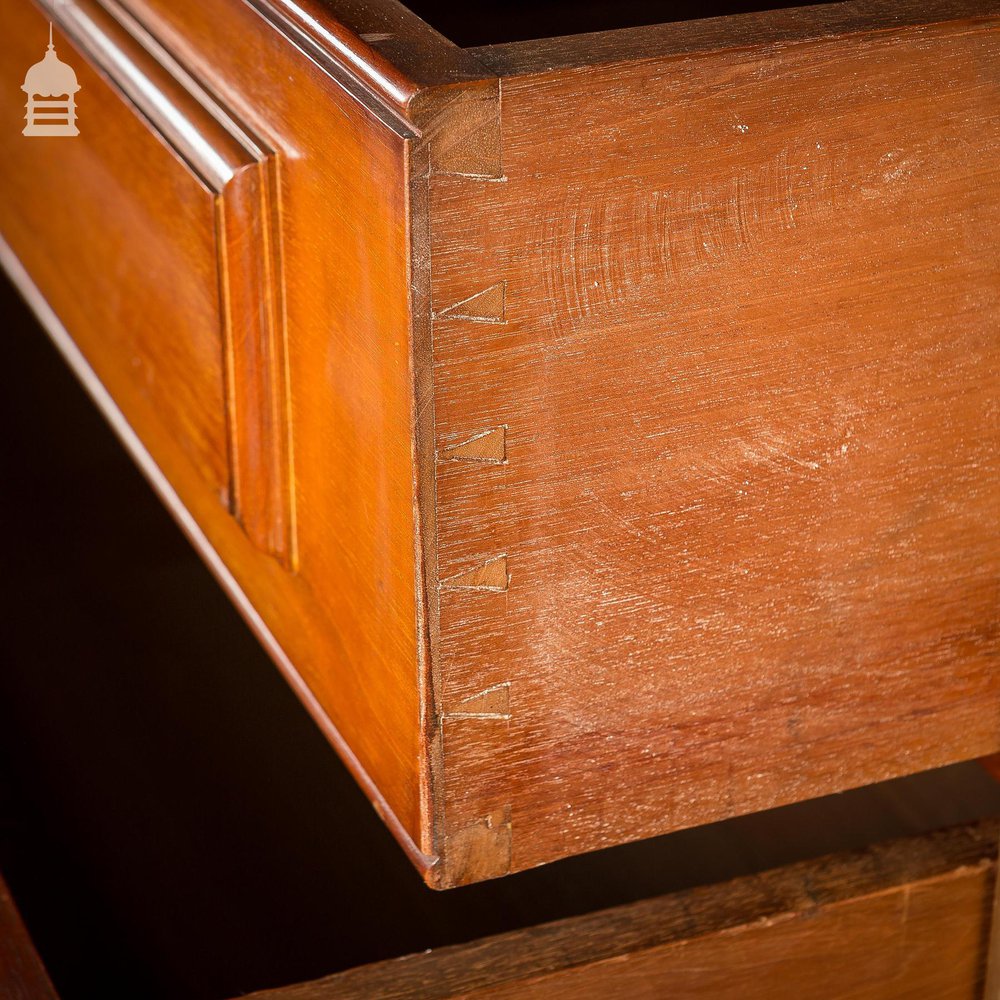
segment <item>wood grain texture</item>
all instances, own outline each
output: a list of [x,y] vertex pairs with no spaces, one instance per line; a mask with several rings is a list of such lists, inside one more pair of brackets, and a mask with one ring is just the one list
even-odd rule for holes
[[981,994],[990,902],[995,876],[995,822],[815,861],[482,940],[357,969],[318,981],[252,995],[255,1000],[352,1000],[377,996],[389,1000],[441,1000],[452,997],[623,998],[627,997],[736,998],[810,997],[818,1000],[978,998]]
[[[272,175],[287,291],[283,301],[296,507],[298,572],[294,575],[259,551],[218,501],[227,491],[226,384],[213,193],[57,30],[57,45],[81,78],[79,141],[55,147],[11,133],[2,136],[0,225],[6,244],[4,262],[62,349],[220,578],[417,865],[430,864],[421,847],[420,697],[417,674],[407,263],[404,141],[247,6],[220,0],[209,4],[128,4],[129,11],[192,78],[209,83],[213,97],[279,161]],[[36,7],[11,0],[2,6],[13,39],[1,57],[5,75],[17,79],[43,52],[48,27]],[[276,365],[246,368],[248,397],[282,380]],[[246,213],[229,214],[228,266],[249,234],[240,229]],[[260,275],[246,275],[247,306],[280,308],[261,294]],[[1,99],[8,120],[20,119],[19,92],[8,88]],[[180,97],[164,91],[169,109],[183,108]],[[242,203],[258,197],[250,185],[238,193]]]
[[[55,147],[2,136],[0,219],[6,265],[428,881],[440,888],[500,875],[577,853],[1000,750],[997,654],[997,320],[1000,313],[997,3],[838,4],[485,53],[461,51],[392,0],[125,0],[44,0],[81,75],[80,140]],[[45,22],[35,7],[1,0],[16,41],[0,58],[12,78],[37,59]],[[106,24],[95,48],[79,29],[87,18]],[[8,90],[0,108],[19,119],[18,92]]]
[[229,425],[229,457],[233,487],[232,510],[249,537],[265,551],[276,556],[287,569],[296,568],[296,547],[293,462],[290,437],[290,389],[287,370],[284,313],[284,277],[282,268],[278,162],[275,156],[259,149],[251,164],[235,176],[216,202],[217,241],[220,249],[221,293],[228,362],[227,417]]
[[[175,448],[209,489],[228,506],[229,481],[225,419],[222,326],[219,304],[213,192],[138,116],[57,30],[56,51],[74,66],[82,88],[79,98],[81,141],[58,144],[40,140],[35,143],[10,130],[3,135],[2,228],[8,242],[15,245],[46,297],[56,306],[141,435],[150,438],[169,429]],[[6,75],[14,80],[39,58],[49,31],[46,19],[30,4],[9,4],[5,11],[12,37],[3,60]],[[236,165],[240,150],[216,143],[221,129],[212,130],[196,102],[174,92],[170,98],[201,139],[196,148],[221,177]],[[8,87],[2,98],[5,118],[15,122],[23,115],[20,91]],[[111,150],[121,150],[121,162],[110,168]],[[173,335],[183,321],[185,337]]]
[[302,50],[383,123],[410,138],[421,134],[422,98],[430,93],[434,104],[433,88],[481,79],[484,67],[475,57],[448,40],[397,0],[246,0],[258,15]]
[[[111,0],[103,5],[87,0],[72,4],[43,0],[43,12],[66,32],[76,47],[139,114],[156,137],[167,146],[204,189],[197,200],[211,207],[211,215],[198,221],[215,248],[215,275],[205,272],[206,298],[216,285],[217,328],[223,343],[227,471],[225,501],[255,543],[289,566],[294,560],[294,543],[284,357],[282,282],[273,154],[208,95],[125,10]],[[93,107],[93,114],[120,118],[129,112],[110,103]],[[146,377],[166,382],[165,391],[173,391],[168,372],[151,371]],[[150,353],[156,351],[156,331],[140,332]],[[84,229],[78,236],[85,251],[94,234]],[[75,263],[87,278],[91,265],[85,257]],[[185,263],[182,257],[173,264],[182,276]],[[154,270],[141,275],[146,282],[156,279]],[[179,309],[165,322],[178,323]],[[147,214],[155,216],[156,206],[146,205]]]
[[[436,556],[442,584],[436,662],[442,711],[490,686],[509,687],[509,714],[443,727],[439,769],[443,845],[473,829],[492,837],[488,817],[509,813],[511,830],[490,873],[528,867],[559,856],[771,806],[989,752],[998,745],[998,410],[1000,259],[994,234],[1000,224],[1000,22],[996,18],[679,58],[647,59],[502,80],[502,181],[429,174],[434,402],[437,452],[485,427],[506,425],[505,465],[436,464]],[[502,552],[508,585],[459,589],[444,584]],[[460,304],[500,286],[505,300],[487,323]],[[482,878],[487,869],[444,877]]]
[[41,960],[30,938],[5,882],[0,877],[0,995],[6,1000],[58,1000],[57,994]]

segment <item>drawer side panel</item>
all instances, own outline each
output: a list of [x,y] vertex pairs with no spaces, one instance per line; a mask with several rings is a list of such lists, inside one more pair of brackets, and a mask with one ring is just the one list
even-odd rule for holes
[[511,869],[986,754],[1000,747],[1000,641],[997,633],[1000,501],[1000,243],[1000,31],[994,19],[504,79],[501,84],[502,179],[431,176],[436,443],[440,459],[458,447],[468,460],[437,463],[441,699],[445,705],[487,704],[445,725],[442,774],[448,834],[505,827]]

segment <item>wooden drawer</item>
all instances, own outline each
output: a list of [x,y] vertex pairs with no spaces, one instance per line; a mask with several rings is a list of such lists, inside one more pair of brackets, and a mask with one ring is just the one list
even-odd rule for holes
[[[369,5],[305,0],[46,0],[38,9],[3,0],[16,41],[1,58],[11,80],[40,57],[50,15],[59,50],[79,71],[80,136],[60,140],[2,136],[0,217],[8,267],[429,883],[440,888],[505,874],[569,855],[1000,750],[997,615],[998,422],[1000,6],[989,2],[838,4],[616,29],[630,11],[580,7],[599,35],[524,41],[506,6],[458,29],[445,9],[416,8],[473,45],[459,47],[394,0]],[[20,92],[6,88],[7,120],[19,117]]]
[[512,933],[354,969],[325,979],[250,995],[253,1000],[442,1000],[461,997],[524,998],[705,998],[748,1000],[806,996],[822,1000],[856,996],[979,1000],[983,995],[996,868],[996,823],[990,823],[877,846],[860,853],[834,856]]

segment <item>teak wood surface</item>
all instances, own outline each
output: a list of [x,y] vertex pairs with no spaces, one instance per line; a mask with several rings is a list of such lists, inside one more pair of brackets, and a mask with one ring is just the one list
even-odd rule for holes
[[[60,53],[80,74],[80,136],[57,149],[7,130],[0,141],[5,265],[431,885],[442,887],[493,877],[572,854],[998,751],[997,330],[1000,313],[1000,6],[994,2],[843,3],[472,49],[455,46],[393,0],[2,1],[12,43],[0,58],[10,80],[39,58],[51,17]],[[22,94],[9,86],[0,97],[6,120],[18,120]]]
[[363,967],[320,980],[252,995],[252,1000],[442,1000],[459,997],[561,1000],[676,997],[745,1000],[804,997],[820,1000],[940,1000],[979,1000],[982,994],[992,894],[996,875],[996,823],[985,824],[877,846],[856,854],[830,857],[478,941]]

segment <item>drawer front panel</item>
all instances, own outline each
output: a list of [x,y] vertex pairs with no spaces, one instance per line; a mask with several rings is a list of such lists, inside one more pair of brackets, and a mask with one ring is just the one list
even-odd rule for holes
[[[4,51],[5,80],[24,80],[27,91],[5,85],[2,97],[5,121],[28,120],[24,131],[6,128],[2,140],[2,182],[9,193],[0,206],[0,230],[155,458],[157,439],[170,437],[259,545],[288,563],[292,558],[286,430],[281,405],[283,380],[278,257],[272,192],[276,160],[220,108],[129,15],[113,3],[48,1],[41,6],[12,5],[11,42]],[[58,95],[33,92],[70,87],[66,66],[76,76],[76,135],[53,135],[40,114],[55,114]],[[48,19],[54,24],[54,51],[37,68],[49,38]]]
[[[0,0],[12,43],[0,56],[5,127],[0,132],[0,260],[60,346],[93,392],[120,432],[122,413],[135,433],[121,435],[308,709],[421,869],[433,865],[425,821],[416,599],[409,323],[407,139],[343,85],[350,68],[312,60],[248,4],[226,0],[179,4],[105,0]],[[50,19],[59,56],[77,72],[78,137],[24,137],[25,71],[44,56]]]

